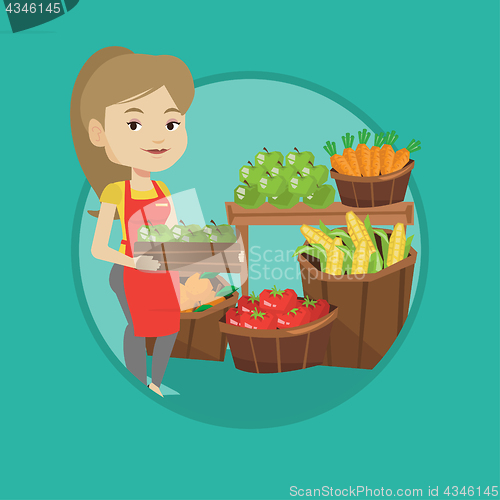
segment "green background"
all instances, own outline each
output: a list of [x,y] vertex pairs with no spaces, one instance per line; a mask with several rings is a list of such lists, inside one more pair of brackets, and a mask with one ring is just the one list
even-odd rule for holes
[[[498,2],[367,2],[311,2],[303,5],[265,2],[174,5],[170,2],[112,2],[83,1],[65,16],[34,30],[11,35],[5,15],[0,15],[3,119],[1,123],[2,209],[4,217],[3,283],[7,286],[2,305],[3,318],[1,360],[2,390],[1,497],[13,498],[287,498],[289,487],[354,486],[402,488],[455,485],[485,486],[499,483],[498,164]],[[195,79],[232,71],[269,71],[301,78],[330,89],[356,105],[383,128],[405,131],[423,142],[414,176],[425,207],[430,243],[430,260],[425,295],[411,331],[391,363],[364,390],[338,408],[308,421],[271,429],[245,430],[209,426],[169,412],[127,382],[106,358],[88,330],[74,290],[69,246],[75,208],[84,180],[73,149],[69,124],[69,103],[72,86],[82,64],[93,52],[107,45],[123,45],[137,52],[174,54],[187,62]],[[19,238],[19,224],[29,226],[30,240]],[[308,127],[306,112],[297,111],[298,126]]]

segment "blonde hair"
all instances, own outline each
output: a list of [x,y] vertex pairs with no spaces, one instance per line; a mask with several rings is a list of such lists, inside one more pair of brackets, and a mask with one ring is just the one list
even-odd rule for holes
[[[99,198],[105,186],[111,183],[131,179],[131,168],[116,164],[110,161],[104,149],[93,145],[90,140],[88,130],[90,120],[95,119],[104,125],[105,110],[108,106],[124,101],[129,100],[138,95],[145,96],[165,86],[170,94],[180,112],[184,115],[189,108],[194,97],[194,84],[190,71],[184,62],[174,56],[166,55],[155,56],[135,53],[123,47],[109,47],[98,51],[89,58],[78,75],[72,93],[70,115],[73,140],[78,159],[84,174]],[[97,216],[98,212],[90,211],[91,215]]]

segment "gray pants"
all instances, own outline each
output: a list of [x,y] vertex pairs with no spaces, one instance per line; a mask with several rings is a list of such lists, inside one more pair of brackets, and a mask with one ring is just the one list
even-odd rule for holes
[[[144,337],[137,337],[134,335],[133,324],[125,294],[123,276],[124,270],[123,266],[115,264],[111,270],[109,280],[111,288],[116,294],[128,323],[125,330],[124,341],[124,350],[125,364],[129,371],[143,383],[147,385],[147,369],[145,339]],[[177,335],[177,333],[157,338],[154,348],[152,359],[152,383],[160,387]]]

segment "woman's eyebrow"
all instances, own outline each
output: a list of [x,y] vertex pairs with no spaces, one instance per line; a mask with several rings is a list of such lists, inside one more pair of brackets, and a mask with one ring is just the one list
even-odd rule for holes
[[175,112],[180,113],[180,111],[178,109],[174,108],[170,108],[168,109],[163,113],[165,114],[169,112]]
[[132,112],[136,112],[143,113],[143,111],[141,109],[137,108],[131,108],[127,110],[126,109],[125,113]]

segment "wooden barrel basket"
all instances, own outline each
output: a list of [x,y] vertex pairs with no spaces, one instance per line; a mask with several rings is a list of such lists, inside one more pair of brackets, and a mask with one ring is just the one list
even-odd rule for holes
[[[180,358],[217,361],[224,361],[228,343],[224,332],[219,329],[219,320],[222,315],[225,315],[228,310],[236,305],[239,294],[235,292],[223,301],[204,311],[181,313],[180,328],[171,356],[175,358]],[[152,355],[156,338],[146,338],[146,350],[148,355]],[[219,276],[217,276],[211,280],[215,288],[219,284],[226,287],[229,283]]]
[[[331,334],[323,364],[331,366],[370,369],[374,368],[387,352],[400,332],[408,315],[413,275],[417,252],[411,247],[408,257],[374,274],[334,276],[320,271],[318,259],[304,254],[298,256],[304,293],[314,299],[324,299],[329,303],[338,307],[339,312],[335,327]],[[380,246],[380,238],[376,235],[377,242]]]
[[330,306],[330,311],[326,316],[305,325],[286,329],[265,330],[261,329],[252,329],[226,324],[225,316],[220,319],[219,325],[221,332],[227,336],[235,366],[239,370],[255,373],[277,373],[303,369],[319,365],[323,363],[328,342],[337,317],[337,310],[336,306]]
[[414,166],[414,160],[410,160],[401,170],[390,174],[368,177],[363,177],[351,176],[338,173],[334,168],[330,170],[331,177],[335,179],[341,200],[344,205],[352,207],[375,207],[389,205],[404,201],[411,173]]

